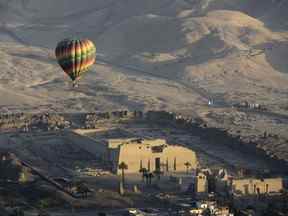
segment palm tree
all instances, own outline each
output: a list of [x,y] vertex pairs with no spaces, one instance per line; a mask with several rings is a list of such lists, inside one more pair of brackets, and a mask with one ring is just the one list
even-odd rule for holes
[[147,173],[147,169],[145,168],[140,168],[139,172],[142,173],[142,180],[144,183],[145,174]]
[[149,181],[148,182],[149,176],[149,172],[147,170],[147,172],[143,174],[144,178],[146,181],[146,185],[148,185]]
[[188,174],[189,167],[191,167],[191,163],[187,161],[187,162],[183,164],[186,166],[186,174]]
[[121,162],[119,165],[119,169],[121,169],[122,173],[122,183],[124,186],[125,182],[125,175],[124,171],[128,169],[128,165],[124,162]]
[[154,177],[153,173],[149,172],[148,174],[149,184],[151,185],[152,178]]

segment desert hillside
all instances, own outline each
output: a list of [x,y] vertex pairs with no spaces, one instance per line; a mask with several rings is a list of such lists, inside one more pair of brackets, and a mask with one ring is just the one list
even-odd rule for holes
[[[285,143],[288,139],[283,131],[287,130],[288,100],[288,26],[287,19],[288,2],[284,0],[146,0],[52,0],[48,1],[38,0],[0,0],[0,63],[1,67],[0,82],[1,111],[27,111],[78,112],[123,109],[165,109],[200,116],[214,127],[222,127],[237,135],[250,138],[250,131],[262,136],[264,132],[279,134],[280,138],[259,146],[268,150],[269,154],[287,160],[288,147]],[[72,89],[70,81],[57,64],[54,55],[54,48],[58,41],[67,37],[88,37],[97,44],[97,64],[82,78],[79,89]],[[257,112],[257,115],[247,110],[235,110],[232,105],[243,102],[265,106],[266,113]],[[214,101],[215,107],[207,106],[209,99]]]

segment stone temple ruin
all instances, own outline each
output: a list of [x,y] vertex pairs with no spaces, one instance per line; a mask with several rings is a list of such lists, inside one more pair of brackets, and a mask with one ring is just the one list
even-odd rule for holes
[[96,140],[82,134],[82,130],[76,130],[75,132],[71,132],[68,136],[71,141],[78,143],[81,147],[93,154],[97,157],[102,159],[106,164],[110,164],[111,170],[115,173],[120,174],[119,165],[122,161],[129,166],[125,173],[139,173],[139,170],[143,168],[152,171],[158,170],[168,172],[186,172],[187,170],[185,163],[189,163],[189,169],[192,170],[197,168],[198,163],[196,153],[189,149],[179,145],[168,145],[164,139],[143,139],[139,138],[119,139],[110,139],[102,141]]
[[107,158],[113,165],[113,171],[118,174],[122,171],[119,169],[119,165],[122,161],[128,165],[127,173],[138,173],[140,169],[145,168],[149,171],[154,171],[156,170],[168,172],[185,172],[187,168],[184,164],[188,162],[190,164],[189,169],[196,169],[197,165],[197,158],[195,152],[187,148],[181,146],[175,145],[168,145],[164,139],[156,139],[152,140],[144,139],[112,139],[108,140],[106,144],[107,148]]
[[[133,174],[128,177],[134,180],[138,178],[142,189],[146,187],[151,190],[151,178],[144,178],[144,173],[139,172],[143,169],[147,170],[146,175],[155,175],[153,186],[164,192],[169,187],[180,192],[184,192],[200,200],[205,200],[215,193],[220,194],[228,200],[227,196],[233,195],[236,205],[246,204],[246,197],[254,201],[263,196],[276,196],[280,194],[285,185],[282,177],[272,177],[244,176],[239,179],[236,173],[220,172],[216,169],[202,169],[198,164],[202,162],[203,156],[197,147],[187,145],[184,141],[192,142],[196,141],[185,133],[196,133],[199,137],[233,145],[240,149],[244,149],[245,145],[236,137],[232,137],[225,131],[215,128],[210,128],[200,119],[164,111],[133,112],[125,111],[116,111],[103,113],[59,114],[33,114],[1,115],[0,120],[0,131],[4,132],[0,136],[0,148],[5,150],[2,154],[0,149],[0,159],[3,166],[2,171],[14,161],[11,152],[18,158],[19,175],[10,177],[14,181],[25,182],[40,178],[67,195],[78,198],[92,193],[96,184],[74,181],[74,177],[81,179],[102,176],[98,179],[100,183],[106,186],[108,178],[114,179],[121,178],[111,175],[111,171],[115,174],[122,175],[122,170],[118,168],[122,162],[126,164],[125,174]],[[190,211],[198,212],[204,210],[199,207]],[[128,191],[131,186],[126,178]],[[237,171],[237,167],[235,166],[229,169]],[[100,182],[104,178],[105,183]]]

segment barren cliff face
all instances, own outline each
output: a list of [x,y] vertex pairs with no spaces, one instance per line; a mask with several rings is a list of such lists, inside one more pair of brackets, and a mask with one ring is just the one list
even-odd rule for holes
[[[141,68],[138,72],[121,68],[121,79],[111,72],[104,72],[110,69],[108,65],[96,66],[97,76],[90,74],[86,80],[89,86],[95,86],[95,79],[102,79],[100,75],[103,70],[103,83],[108,80],[107,76],[122,82],[109,81],[108,86],[119,85],[131,78],[131,73],[139,78],[140,74],[149,78],[154,78],[153,82],[167,81],[182,85],[194,96],[201,97],[206,104],[208,97],[215,97],[231,103],[241,99],[256,101],[274,104],[276,96],[286,103],[283,95],[287,90],[287,82],[288,64],[286,60],[287,52],[287,26],[286,22],[288,5],[286,1],[278,0],[256,0],[250,1],[232,0],[124,0],[120,1],[112,0],[86,0],[82,1],[60,0],[43,1],[35,0],[10,1],[0,0],[1,21],[0,34],[3,73],[1,74],[2,82],[12,83],[17,87],[31,92],[29,96],[40,96],[46,102],[45,97],[51,93],[49,86],[58,87],[57,92],[50,96],[54,99],[64,91],[62,83],[66,78],[61,72],[55,61],[53,51],[57,42],[65,37],[87,37],[91,39],[97,44],[98,60],[108,60],[115,64],[123,64]],[[70,97],[90,97],[87,88],[81,94],[75,93]],[[160,104],[172,103],[166,95]],[[38,91],[30,90],[38,85]],[[145,107],[145,103],[140,102],[140,106]],[[154,99],[158,105],[159,99]],[[150,73],[141,73],[142,70]],[[47,92],[43,97],[43,91]],[[117,90],[122,92],[118,86]],[[128,94],[126,89],[124,95]]]
[[[287,114],[288,90],[288,30],[287,17],[288,3],[284,0],[134,0],[85,0],[81,1],[71,0],[0,0],[0,43],[1,63],[0,83],[0,104],[3,111],[7,110],[77,112],[81,111],[110,110],[119,108],[140,109],[163,109],[180,111],[184,110],[207,119],[219,126],[233,128],[230,124],[222,124],[208,116],[213,112],[234,112],[230,105],[243,101],[264,105],[273,113]],[[57,41],[67,37],[87,37],[96,43],[98,55],[96,65],[83,78],[77,90],[71,89],[70,82],[55,61],[54,50]],[[263,116],[259,116],[248,122],[258,130]],[[219,109],[207,106],[209,98],[214,100]],[[275,124],[271,123],[266,129],[276,130]],[[244,127],[239,124],[235,126],[235,131]],[[271,115],[272,123],[278,117]]]

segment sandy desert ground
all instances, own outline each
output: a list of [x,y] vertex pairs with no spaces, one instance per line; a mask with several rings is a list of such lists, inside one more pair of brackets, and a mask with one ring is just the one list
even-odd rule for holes
[[[112,110],[123,108],[144,110],[153,109],[162,109],[180,112],[185,111],[192,115],[200,116],[212,125],[218,127],[223,127],[250,139],[250,134],[259,136],[265,132],[279,135],[279,140],[260,141],[260,147],[266,149],[274,156],[288,161],[287,131],[288,101],[288,63],[286,59],[288,52],[288,44],[287,1],[257,0],[250,1],[234,0],[114,0],[52,0],[48,1],[30,0],[0,0],[0,72],[0,104],[2,112],[14,111],[35,112],[43,111],[56,112],[78,112]],[[98,55],[96,65],[82,78],[79,89],[72,89],[70,81],[57,64],[54,55],[55,44],[60,40],[67,37],[88,37],[96,43]],[[265,105],[270,113],[256,113],[232,109],[231,104],[243,101]],[[207,107],[208,99],[213,99],[218,107]]]

